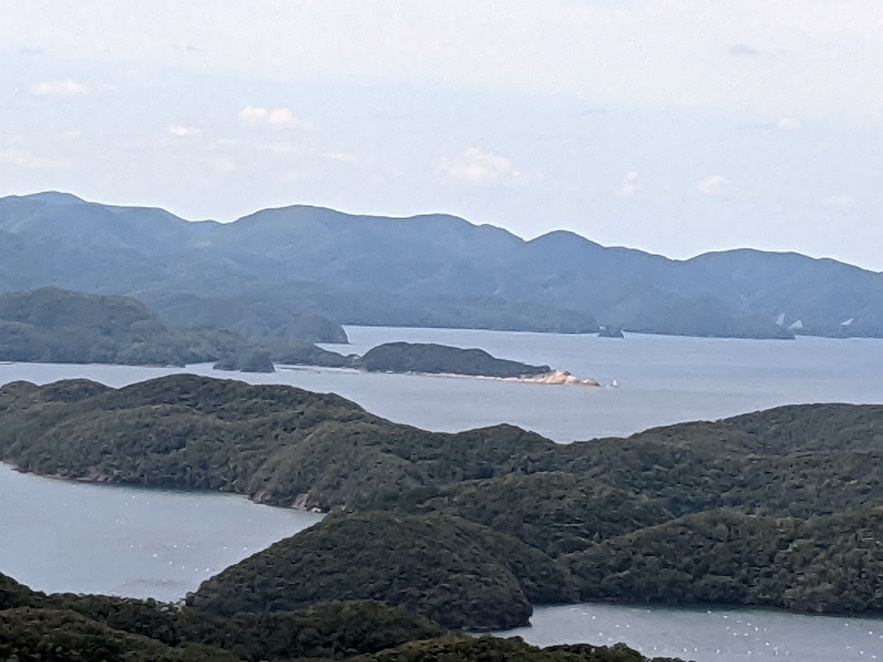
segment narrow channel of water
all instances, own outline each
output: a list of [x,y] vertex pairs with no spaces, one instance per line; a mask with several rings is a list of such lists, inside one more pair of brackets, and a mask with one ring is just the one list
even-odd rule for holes
[[808,615],[769,610],[741,609],[677,609],[658,607],[617,606],[600,604],[581,604],[566,606],[537,608],[532,619],[532,627],[497,633],[501,636],[518,636],[535,645],[587,642],[597,645],[608,645],[623,641],[648,656],[671,656],[699,662],[748,662],[786,660],[798,662],[856,662],[883,659],[883,619]]

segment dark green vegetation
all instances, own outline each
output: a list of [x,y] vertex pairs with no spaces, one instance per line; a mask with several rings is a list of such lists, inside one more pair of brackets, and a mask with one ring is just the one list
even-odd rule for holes
[[495,660],[617,662],[647,662],[647,658],[626,647],[560,646],[540,650],[517,639],[473,638],[448,633],[444,628],[405,609],[368,601],[320,601],[302,610],[236,614],[229,617],[156,602],[99,596],[49,595],[33,591],[0,573],[0,658],[22,662],[58,662],[177,661],[208,662],[359,659],[364,660]]
[[243,350],[247,345],[243,339],[228,333],[205,329],[188,329],[172,327],[141,303],[128,297],[89,295],[51,287],[0,296],[0,359],[16,361],[74,363],[119,363],[128,364],[181,365],[220,358],[225,355]]
[[575,602],[577,594],[569,578],[546,554],[512,537],[459,518],[446,516],[418,517],[395,513],[376,512],[364,514],[334,515],[297,536],[282,541],[228,569],[203,584],[187,603],[196,608],[227,615],[240,612],[283,611],[301,608],[324,599],[371,599],[404,606],[448,627],[498,631],[528,624],[532,603]]
[[[248,339],[232,332],[207,327],[187,328],[174,326],[162,320],[142,303],[130,297],[91,295],[50,287],[33,291],[0,295],[0,360],[29,362],[98,363],[141,365],[184,365],[190,363],[212,362],[217,370],[272,373],[276,364],[308,365],[330,367],[362,367],[370,371],[449,373],[498,377],[530,376],[550,372],[549,366],[537,366],[496,358],[480,349],[464,349],[433,344],[390,343],[373,348],[363,357],[345,356],[321,348],[311,342],[281,335],[266,335],[259,340]],[[314,321],[319,328],[323,322]]]
[[252,386],[241,382],[186,375],[175,375],[114,389],[86,380],[66,380],[42,387],[20,381],[0,387],[0,457],[26,471],[82,479],[161,487],[235,491],[274,505],[300,505],[325,509],[347,505],[381,492],[448,484],[500,473],[515,473],[530,465],[531,453],[556,449],[555,443],[509,425],[455,434],[433,433],[389,422],[336,395],[323,395],[281,385]]
[[676,604],[716,603],[757,605],[818,612],[858,613],[883,611],[883,506],[807,520],[751,516],[719,510],[687,516],[612,539],[563,559],[579,583],[580,596],[586,600],[611,599],[619,601]]
[[0,296],[0,360],[35,362],[78,363],[103,363],[137,365],[184,365],[190,363],[219,362],[219,369],[272,372],[273,362],[341,367],[349,364],[349,360],[339,354],[324,350],[305,340],[280,337],[268,337],[261,341],[253,341],[230,332],[206,327],[193,328],[177,327],[166,322],[142,303],[129,297],[90,295],[52,287]]
[[235,491],[272,504],[342,510],[322,523],[210,579],[191,600],[192,606],[221,613],[296,609],[322,599],[377,599],[416,610],[451,627],[483,627],[524,622],[533,604],[597,599],[673,603],[735,603],[829,612],[883,612],[883,475],[883,406],[794,405],[713,422],[689,423],[654,429],[623,439],[602,439],[562,446],[516,427],[504,425],[454,434],[433,433],[386,421],[335,395],[320,395],[285,386],[258,386],[179,374],[114,390],[82,379],[41,386],[20,382],[0,387],[0,458],[28,471],[73,478],[155,486]]
[[544,649],[529,645],[519,638],[500,639],[488,636],[477,638],[449,636],[439,639],[411,643],[367,657],[357,658],[361,660],[375,660],[379,662],[460,662],[465,660],[479,662],[679,662],[673,658],[648,658],[620,643],[610,647],[579,644],[550,646]]
[[416,372],[436,374],[447,373],[466,375],[509,378],[540,375],[552,372],[548,365],[532,365],[494,357],[482,349],[465,349],[430,343],[393,342],[380,345],[369,350],[361,359],[361,367],[370,372]]
[[436,624],[403,609],[390,608],[376,602],[360,601],[339,602],[322,601],[299,611],[256,614],[241,614],[229,618],[155,602],[99,596],[50,595],[32,591],[0,574],[0,658],[9,659],[16,653],[20,660],[43,659],[122,660],[278,660],[304,657],[340,659],[360,654],[369,654],[410,641],[442,636],[446,631]]
[[[569,232],[553,232],[527,242],[504,230],[445,215],[428,215],[405,219],[353,216],[326,209],[303,206],[263,210],[232,223],[188,222],[158,209],[116,207],[85,202],[73,196],[54,193],[0,199],[0,291],[18,291],[54,284],[94,293],[134,295],[174,322],[217,324],[252,337],[272,336],[300,326],[304,315],[319,314],[347,324],[456,327],[565,332],[596,332],[600,325],[638,332],[709,336],[787,338],[796,333],[835,336],[883,336],[883,276],[831,260],[745,250],[711,253],[682,262],[623,248],[606,248]],[[217,316],[228,305],[231,313]]]
[[672,519],[672,515],[656,501],[644,496],[613,488],[603,481],[563,471],[542,471],[537,473],[509,473],[498,478],[465,481],[438,487],[426,487],[402,493],[382,492],[359,504],[363,510],[397,510],[414,514],[442,513],[461,517],[515,537],[555,557],[570,552],[582,550],[610,537],[633,531]]

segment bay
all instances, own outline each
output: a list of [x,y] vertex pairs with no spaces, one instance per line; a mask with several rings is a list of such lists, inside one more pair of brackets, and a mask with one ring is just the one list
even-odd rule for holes
[[321,520],[322,515],[257,505],[238,495],[210,493],[191,493],[79,483],[23,474],[0,464],[0,571],[38,591],[92,593],[175,601],[221,570]]

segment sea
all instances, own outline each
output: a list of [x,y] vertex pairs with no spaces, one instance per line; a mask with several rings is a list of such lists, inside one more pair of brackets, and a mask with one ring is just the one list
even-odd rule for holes
[[[505,422],[524,427],[562,443],[631,434],[648,428],[689,420],[711,420],[785,404],[824,402],[883,403],[883,339],[732,340],[627,334],[625,338],[470,330],[347,327],[350,345],[326,345],[337,352],[361,354],[377,344],[394,341],[427,342],[484,349],[496,356],[550,367],[597,380],[602,386],[551,385],[462,377],[363,373],[356,370],[279,366],[274,374],[221,373],[204,364],[175,369],[100,365],[0,364],[0,384],[20,380],[42,383],[81,376],[116,387],[173,373],[186,372],[258,383],[282,383],[321,392],[335,392],[390,420],[439,431],[456,431]],[[0,571],[37,589],[56,592],[99,593],[177,601],[222,569],[318,521],[321,515],[255,505],[234,494],[186,493],[77,483],[26,475],[0,465]],[[651,656],[670,655],[698,661],[779,660],[883,660],[883,619],[845,618],[745,609],[677,609],[656,607],[585,604],[536,608],[530,628],[507,632],[539,645],[583,641],[600,645],[623,641]]]

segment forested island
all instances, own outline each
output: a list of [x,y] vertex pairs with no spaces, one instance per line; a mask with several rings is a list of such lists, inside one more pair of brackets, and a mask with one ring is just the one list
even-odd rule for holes
[[461,348],[431,343],[390,342],[370,349],[365,355],[354,359],[355,365],[369,372],[384,372],[450,376],[467,376],[509,380],[543,384],[600,386],[594,379],[576,377],[567,372],[552,369],[549,365],[533,365],[511,360],[498,358],[479,348]]
[[494,357],[486,351],[475,348],[465,349],[432,343],[391,342],[380,345],[371,349],[362,356],[360,362],[361,367],[370,372],[411,372],[435,374],[448,374],[509,378],[532,377],[549,373],[553,370],[547,365],[532,365]]
[[86,380],[68,380],[40,386],[20,381],[0,387],[0,458],[24,471],[72,479],[158,487],[232,491],[269,504],[333,512],[322,523],[268,548],[210,579],[188,599],[189,608],[224,615],[302,610],[322,600],[377,600],[412,610],[453,629],[503,629],[526,623],[533,605],[599,600],[669,604],[739,604],[828,613],[883,613],[883,475],[883,406],[809,405],[783,407],[712,422],[695,422],[652,429],[626,438],[607,438],[562,445],[508,424],[453,434],[430,432],[380,419],[344,398],[278,385],[257,386],[190,375],[175,375],[114,389]]

